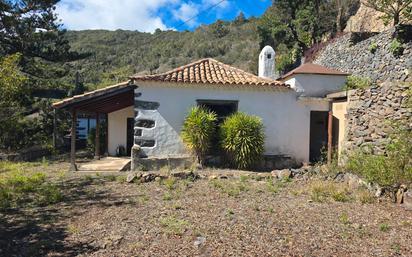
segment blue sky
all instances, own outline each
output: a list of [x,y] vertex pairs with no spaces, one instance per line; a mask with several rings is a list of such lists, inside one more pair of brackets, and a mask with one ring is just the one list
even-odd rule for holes
[[[103,29],[114,30],[118,29],[133,30],[137,30],[147,32],[152,32],[157,28],[164,30],[168,29],[183,30],[192,30],[201,24],[208,24],[212,23],[218,19],[228,20],[232,20],[242,11],[247,17],[254,16],[260,16],[271,4],[272,0],[225,0],[221,2],[223,0],[62,0],[58,3],[56,11],[65,28],[72,30],[97,29]],[[218,4],[215,8],[209,10],[209,7]],[[190,21],[182,25],[182,23],[190,19]]]

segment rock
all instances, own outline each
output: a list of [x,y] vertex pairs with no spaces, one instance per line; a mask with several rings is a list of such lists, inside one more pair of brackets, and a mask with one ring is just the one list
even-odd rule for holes
[[173,177],[183,179],[192,178],[196,178],[197,176],[198,175],[191,171],[174,171],[176,172],[172,172],[171,175]]
[[216,175],[210,175],[208,178],[209,180],[213,180],[218,178],[218,176]]
[[407,192],[407,187],[405,185],[401,185],[398,190],[396,194],[396,203],[401,204],[405,203],[404,202],[404,197],[406,190]]
[[136,178],[137,178],[137,174],[135,173],[130,173],[132,174],[128,174],[126,180],[127,183],[133,183]]
[[278,178],[278,179],[282,179],[291,178],[292,177],[292,173],[291,170],[287,169],[282,169],[284,170],[275,170],[271,172],[272,176]]
[[412,211],[412,191],[410,188],[408,191],[404,192],[403,201],[403,205],[406,210]]
[[375,197],[379,197],[382,196],[383,192],[383,189],[380,187],[378,187],[375,192]]
[[162,178],[159,176],[158,175],[155,179],[156,183],[157,182],[161,181]]
[[205,243],[206,242],[206,238],[201,236],[198,236],[194,242],[194,246],[199,247]]

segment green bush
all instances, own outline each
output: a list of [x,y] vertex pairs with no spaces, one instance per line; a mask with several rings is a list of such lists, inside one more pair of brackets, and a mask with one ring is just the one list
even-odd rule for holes
[[403,54],[404,48],[403,44],[397,39],[394,39],[391,43],[389,47],[392,54],[397,57]]
[[369,47],[369,51],[374,54],[378,48],[378,46],[376,42],[372,42],[370,46]]
[[227,117],[220,129],[221,145],[229,162],[230,165],[239,169],[250,169],[261,159],[264,149],[264,137],[263,124],[260,118],[256,116],[252,116],[239,112]]
[[347,79],[344,89],[365,89],[370,87],[371,85],[372,87],[372,82],[369,78],[363,77],[354,76],[352,75],[353,76],[348,76]]
[[396,184],[412,182],[412,130],[411,130],[401,126],[396,128],[391,136],[391,143],[386,146],[386,155],[375,155],[369,152],[371,151],[366,152],[358,151],[348,156],[347,169],[358,174],[366,179],[367,181],[376,183],[382,186],[392,186]]
[[203,164],[205,156],[209,150],[211,146],[213,138],[215,134],[217,117],[215,113],[208,110],[202,107],[198,106],[192,108],[189,112],[184,122],[181,134],[182,139],[185,144],[196,156],[200,164]]

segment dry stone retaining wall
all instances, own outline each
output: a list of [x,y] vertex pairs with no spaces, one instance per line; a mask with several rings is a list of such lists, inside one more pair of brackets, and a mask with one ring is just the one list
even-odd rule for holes
[[[352,45],[351,39],[353,36],[351,33],[344,35],[328,45],[318,54],[314,61],[314,63],[346,72],[359,76],[371,78],[374,82],[379,81],[412,81],[412,42],[405,43],[403,55],[396,58],[390,50],[390,46],[392,41],[395,28],[393,28]],[[373,43],[377,45],[376,51],[372,54],[370,47]]]
[[349,95],[349,101],[347,109],[347,119],[344,148],[344,151],[349,152],[363,147],[372,149],[375,154],[383,154],[385,146],[388,142],[388,135],[391,131],[389,124],[393,121],[408,120],[412,130],[412,109],[407,107],[408,95],[407,91],[410,87],[407,83],[391,82],[386,82],[378,86],[365,90],[359,90],[351,91]]

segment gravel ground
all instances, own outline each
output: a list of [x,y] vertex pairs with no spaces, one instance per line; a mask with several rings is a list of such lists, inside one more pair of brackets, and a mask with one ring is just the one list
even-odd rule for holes
[[47,207],[16,210],[0,215],[0,256],[212,256],[412,256],[412,213],[390,202],[363,204],[357,201],[338,202],[331,200],[323,202],[312,201],[310,195],[310,181],[295,180],[274,184],[263,180],[240,178],[216,179],[212,180],[204,179],[194,181],[184,180],[129,184],[122,181],[123,177],[95,177],[75,175],[60,176],[58,180],[65,195],[63,202]]

